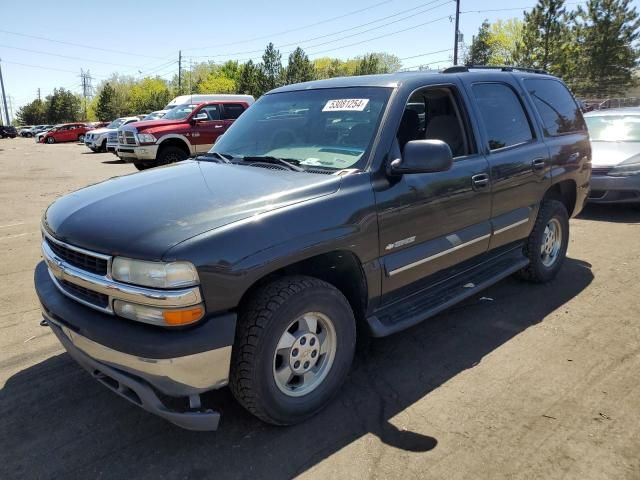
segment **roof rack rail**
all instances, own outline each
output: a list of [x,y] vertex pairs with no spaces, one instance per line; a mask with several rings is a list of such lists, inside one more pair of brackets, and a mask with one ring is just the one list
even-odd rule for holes
[[502,66],[476,65],[469,64],[465,65],[459,65],[450,67],[443,70],[443,73],[456,73],[467,72],[471,69],[483,69],[498,70],[506,72],[519,71],[541,74],[548,74],[548,72],[542,69],[528,68],[527,67],[511,66],[506,65]]

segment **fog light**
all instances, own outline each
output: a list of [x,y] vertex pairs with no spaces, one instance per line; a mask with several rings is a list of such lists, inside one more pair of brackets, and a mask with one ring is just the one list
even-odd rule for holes
[[197,305],[182,309],[166,309],[126,302],[119,300],[115,300],[113,305],[114,311],[118,316],[145,323],[162,326],[177,326],[186,325],[199,321],[204,315],[205,311],[203,305]]

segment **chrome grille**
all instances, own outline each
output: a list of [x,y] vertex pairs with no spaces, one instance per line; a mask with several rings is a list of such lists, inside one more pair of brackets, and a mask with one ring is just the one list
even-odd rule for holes
[[124,143],[128,145],[136,145],[137,143],[134,132],[130,131],[125,131],[124,134],[124,138],[125,142]]
[[95,274],[105,276],[107,273],[108,267],[108,263],[106,259],[93,256],[67,247],[52,240],[47,236],[45,240],[53,252],[58,256],[74,266]]

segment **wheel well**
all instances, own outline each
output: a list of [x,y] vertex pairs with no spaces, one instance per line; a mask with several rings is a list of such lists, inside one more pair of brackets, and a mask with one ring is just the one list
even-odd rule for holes
[[552,198],[558,200],[564,204],[570,218],[574,211],[576,203],[577,185],[574,180],[564,180],[551,186],[545,195],[545,198]]
[[177,138],[172,138],[162,141],[159,147],[159,150],[170,146],[177,147],[181,149],[185,152],[187,156],[191,155],[188,145],[182,140]]
[[348,251],[334,251],[312,257],[285,267],[273,272],[254,283],[244,294],[239,302],[240,306],[260,287],[280,277],[290,275],[305,275],[323,280],[340,290],[349,302],[358,323],[365,320],[367,304],[367,285],[360,261],[354,254]]

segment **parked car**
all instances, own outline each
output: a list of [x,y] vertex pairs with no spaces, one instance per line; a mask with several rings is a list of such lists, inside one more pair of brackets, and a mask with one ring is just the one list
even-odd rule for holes
[[15,138],[18,134],[18,133],[15,127],[9,125],[9,126],[0,125],[0,138]]
[[219,136],[223,134],[228,128],[250,105],[245,101],[214,101],[184,104],[172,108],[161,120],[143,121],[130,125],[123,126],[118,129],[118,144],[116,152],[119,158],[127,162],[132,162],[139,170],[180,161],[197,154],[207,152]]
[[96,152],[106,152],[108,139],[110,133],[115,133],[115,138],[117,141],[117,128],[123,125],[139,121],[138,117],[133,116],[131,117],[122,117],[114,120],[104,127],[92,130],[86,132],[84,139],[85,145],[93,151]]
[[[220,416],[200,395],[228,384],[239,403],[260,419],[278,425],[294,424],[313,416],[330,401],[348,374],[358,334],[385,336],[413,326],[514,273],[531,282],[550,282],[562,267],[569,239],[569,217],[581,212],[589,190],[590,144],[580,109],[563,83],[553,76],[514,69],[488,70],[457,67],[438,74],[420,72],[338,78],[285,86],[265,94],[235,122],[206,155],[179,164],[108,180],[57,199],[43,214],[43,261],[35,269],[35,285],[46,321],[70,355],[96,379],[131,402],[182,427],[198,430],[216,430]],[[425,127],[421,129],[417,104],[425,106]],[[209,104],[197,104],[179,123]]]
[[85,133],[91,129],[85,123],[69,123],[67,124],[60,125],[50,130],[40,137],[38,141],[41,143],[49,143],[49,144],[74,141],[83,142]]
[[170,110],[159,110],[150,113],[145,116],[140,120],[142,120],[146,121],[147,120],[156,120],[161,118]]
[[35,137],[37,134],[48,131],[49,130],[55,126],[53,125],[37,125],[32,128],[25,136],[31,137]]
[[34,126],[23,126],[18,129],[18,134],[23,137],[27,137],[30,136],[30,133]]
[[629,204],[640,206],[640,108],[636,107],[611,109],[589,112],[585,116],[589,131],[592,147],[593,156],[591,190],[589,197],[589,203],[614,203]]
[[42,139],[48,132],[52,130],[60,127],[64,125],[65,124],[57,124],[59,125],[47,126],[47,128],[41,129],[34,134],[33,136],[36,143],[40,143]]

